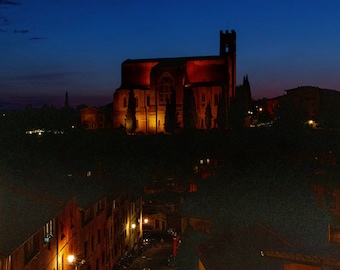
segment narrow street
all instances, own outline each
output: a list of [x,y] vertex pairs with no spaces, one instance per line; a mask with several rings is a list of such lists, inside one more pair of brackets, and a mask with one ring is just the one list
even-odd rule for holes
[[170,267],[167,264],[167,260],[172,253],[172,243],[173,242],[168,239],[167,238],[163,244],[159,241],[155,241],[152,246],[138,257],[136,259],[129,267],[128,269],[131,270],[141,270],[145,269],[156,270],[164,270],[175,269]]

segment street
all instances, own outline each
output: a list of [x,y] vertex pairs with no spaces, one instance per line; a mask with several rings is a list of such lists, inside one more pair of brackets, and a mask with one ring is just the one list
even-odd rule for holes
[[141,270],[145,269],[156,270],[169,270],[172,268],[167,265],[167,259],[171,256],[172,252],[172,248],[173,244],[171,240],[165,239],[163,244],[159,241],[155,240],[152,244],[151,247],[144,252],[129,266],[128,270]]

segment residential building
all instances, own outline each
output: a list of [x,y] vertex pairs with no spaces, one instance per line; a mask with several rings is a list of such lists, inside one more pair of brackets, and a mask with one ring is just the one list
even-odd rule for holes
[[277,120],[283,117],[288,113],[292,114],[294,118],[303,118],[305,121],[309,120],[309,124],[313,127],[321,126],[328,127],[339,126],[339,121],[337,120],[340,115],[340,92],[334,90],[324,89],[317,87],[307,86],[303,86],[292,89],[286,90],[286,94],[272,99],[267,99],[267,110],[272,117],[276,117]]
[[80,110],[81,117],[81,125],[86,129],[95,129],[104,128],[105,126],[105,115],[99,111],[99,109],[92,107],[87,107]]
[[[101,270],[112,269],[118,262],[120,257],[134,249],[135,244],[139,242],[142,235],[142,226],[141,221],[142,211],[141,196],[135,195],[132,199],[129,190],[109,183],[97,183],[90,177],[80,179],[67,176],[51,188],[48,180],[41,183],[41,179],[26,179],[18,180],[17,185],[4,181],[4,187],[1,194],[1,200],[6,201],[6,207],[2,207],[0,222],[0,270],[67,269],[80,266],[84,269],[94,269]],[[72,262],[68,261],[70,254],[75,258]]]

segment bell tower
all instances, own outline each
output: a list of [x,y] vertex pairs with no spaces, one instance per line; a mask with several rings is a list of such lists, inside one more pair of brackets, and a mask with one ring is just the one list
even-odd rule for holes
[[227,104],[229,104],[230,100],[230,98],[235,96],[236,82],[236,34],[235,30],[231,30],[231,32],[230,33],[227,29],[225,32],[221,31],[220,32],[220,57],[224,58],[227,66],[227,85],[225,90],[227,97],[226,96]]
[[227,29],[226,32],[220,31],[220,56],[224,56],[229,53],[236,53],[236,33],[233,29],[230,33]]

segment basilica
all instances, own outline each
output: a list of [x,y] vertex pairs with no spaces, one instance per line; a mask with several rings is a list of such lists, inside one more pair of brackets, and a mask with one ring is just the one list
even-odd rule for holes
[[192,91],[195,100],[197,117],[196,129],[206,129],[210,127],[207,124],[205,115],[207,106],[211,106],[211,128],[217,127],[217,119],[218,105],[221,97],[224,97],[227,111],[230,100],[235,94],[236,82],[236,31],[220,31],[220,48],[219,55],[213,56],[182,57],[174,58],[138,59],[128,59],[122,63],[121,70],[121,85],[115,92],[113,96],[113,127],[126,127],[126,121],[129,98],[129,94],[132,90],[135,98],[136,133],[150,134],[161,133],[165,132],[165,114],[167,101],[170,100],[171,93],[175,91],[176,103],[176,111],[179,128],[183,128],[183,101],[186,91]]

